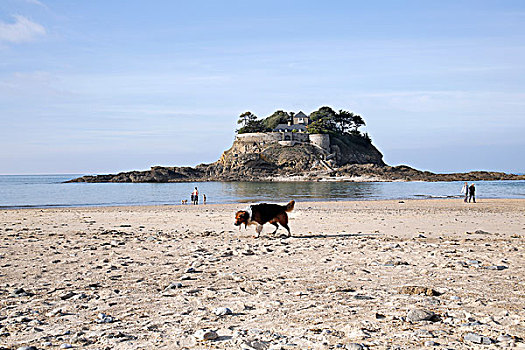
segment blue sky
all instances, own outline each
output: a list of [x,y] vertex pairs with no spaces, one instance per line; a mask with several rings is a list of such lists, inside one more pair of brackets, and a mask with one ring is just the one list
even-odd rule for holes
[[368,124],[365,128],[389,165],[407,164],[417,168],[439,172],[482,170],[525,172],[525,1],[260,1],[101,1],[1,0],[0,13],[0,174],[101,173],[150,168],[154,165],[191,165],[215,161],[232,143],[238,115],[248,110],[263,118],[278,109],[310,112],[324,105],[360,113]]

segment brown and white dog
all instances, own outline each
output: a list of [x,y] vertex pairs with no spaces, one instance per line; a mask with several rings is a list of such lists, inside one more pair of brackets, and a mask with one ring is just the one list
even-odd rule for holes
[[291,234],[288,224],[288,217],[287,212],[291,212],[294,207],[295,201],[291,200],[287,205],[283,205],[263,203],[251,205],[247,210],[238,211],[235,216],[235,225],[238,226],[245,224],[245,228],[249,225],[257,225],[256,228],[257,238],[259,237],[264,224],[268,223],[273,224],[276,228],[272,234],[276,233],[279,227],[278,223],[288,231],[288,238]]

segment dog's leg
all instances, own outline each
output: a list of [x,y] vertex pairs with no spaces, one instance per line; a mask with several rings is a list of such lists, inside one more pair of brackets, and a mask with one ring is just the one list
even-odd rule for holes
[[278,223],[276,222],[270,222],[277,228],[273,231],[272,235],[276,233],[279,227]]
[[258,224],[256,228],[256,232],[257,234],[255,238],[259,238],[263,228],[263,225]]
[[288,237],[292,236],[291,235],[291,232],[287,224],[282,224],[281,222],[281,224],[288,232]]
[[283,213],[283,214],[279,216],[279,221],[278,221],[281,226],[285,228],[288,232],[288,237],[292,236],[291,235],[290,228],[289,230],[288,223],[288,217],[286,213]]

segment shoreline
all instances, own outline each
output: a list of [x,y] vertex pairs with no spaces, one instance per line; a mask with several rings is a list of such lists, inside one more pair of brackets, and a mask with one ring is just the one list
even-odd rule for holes
[[[123,205],[119,204],[113,205],[99,204],[87,205],[57,205],[13,206],[0,206],[0,210],[41,210],[64,209],[87,209],[121,208],[125,209],[138,208],[201,208],[242,205],[246,205],[258,203],[262,203],[263,201],[247,202],[238,201],[240,202],[218,203],[211,203],[194,205],[190,204],[153,204],[149,205],[139,204],[131,204]],[[348,203],[364,203],[368,202],[379,203],[383,202],[386,203],[413,202],[436,201],[440,201],[453,203],[458,202],[465,203],[462,201],[463,195],[459,195],[456,197],[404,198],[382,199],[345,199],[323,200],[296,200],[296,203],[311,204]],[[491,197],[483,198],[476,198],[477,203],[467,203],[464,205],[474,205],[482,203],[485,201],[491,202],[496,201],[523,201],[525,205],[525,198]],[[284,203],[287,201],[264,201],[269,203]]]

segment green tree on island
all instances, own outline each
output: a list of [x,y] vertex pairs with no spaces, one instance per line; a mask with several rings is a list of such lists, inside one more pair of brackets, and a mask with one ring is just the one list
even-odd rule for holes
[[278,110],[265,119],[264,118],[263,123],[268,130],[269,131],[271,131],[276,128],[278,124],[287,124],[293,117],[293,113],[294,112],[290,113],[280,110]]
[[247,111],[247,112],[242,113],[239,117],[237,124],[244,124],[241,128],[236,131],[239,133],[248,133],[265,132],[266,128],[264,125],[262,120],[257,120],[257,116],[251,112]]
[[[331,107],[324,106],[310,114],[310,123],[307,127],[307,132],[311,134],[351,135],[370,141],[368,135],[360,133],[359,128],[366,125],[361,116],[345,110],[334,111]],[[256,115],[249,111],[245,112],[240,115],[237,123],[243,126],[236,132],[240,134],[245,133],[270,132],[280,124],[285,124],[293,120],[294,112],[287,112],[282,110],[278,110],[265,119],[259,120]]]
[[362,136],[358,129],[362,126],[366,125],[361,116],[344,110],[339,110],[339,112],[335,112],[332,108],[324,106],[318,109],[318,110],[311,113],[310,118],[312,122],[307,128],[309,133],[315,134],[318,133],[322,133],[340,135],[349,135],[349,134]]

